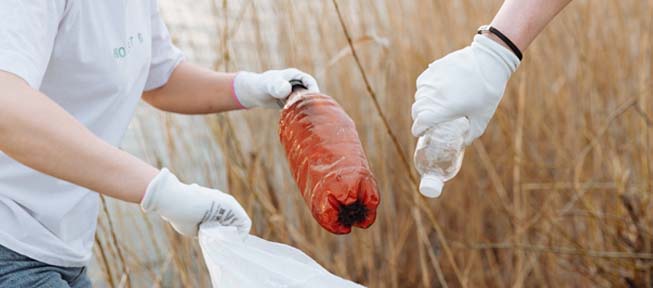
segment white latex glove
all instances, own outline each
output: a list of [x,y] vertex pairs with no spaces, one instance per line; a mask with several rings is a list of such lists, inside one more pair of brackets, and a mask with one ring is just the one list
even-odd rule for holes
[[417,80],[417,90],[412,108],[412,115],[413,121],[412,132],[415,137],[419,137],[427,130],[437,124],[464,117],[468,118],[470,122],[470,132],[465,140],[467,146],[483,134],[490,120],[494,114],[502,98],[507,82],[512,74],[517,68],[520,62],[513,52],[488,37],[481,35],[476,35],[471,45],[463,49],[454,52],[430,64],[427,70],[422,73]]
[[292,88],[289,82],[291,80],[300,80],[310,91],[319,92],[319,88],[316,80],[310,75],[294,68],[280,70],[270,70],[263,73],[239,72],[234,79],[234,92],[240,104],[246,108],[253,108],[257,107],[270,108],[280,108],[278,101],[286,98],[292,93]]
[[243,237],[249,234],[252,223],[246,212],[234,197],[218,190],[202,187],[196,184],[188,185],[181,183],[169,170],[164,168],[151,182],[148,186],[141,204],[142,209],[148,212],[155,212],[172,225],[175,230],[181,234],[188,236],[197,236],[200,223],[215,222],[225,226],[235,226]]

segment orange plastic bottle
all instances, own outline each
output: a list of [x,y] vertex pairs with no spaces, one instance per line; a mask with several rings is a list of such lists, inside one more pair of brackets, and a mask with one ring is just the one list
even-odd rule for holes
[[324,94],[309,92],[298,81],[291,81],[293,92],[289,97],[281,113],[280,126],[280,140],[284,147],[295,180],[313,216],[321,226],[335,234],[348,234],[353,226],[367,229],[375,220],[377,207],[380,201],[376,181],[369,168],[367,159],[361,144],[353,121],[339,105],[330,97]]

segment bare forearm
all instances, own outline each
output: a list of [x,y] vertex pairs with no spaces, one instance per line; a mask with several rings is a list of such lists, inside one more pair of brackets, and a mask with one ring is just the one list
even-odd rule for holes
[[59,106],[46,96],[34,90],[15,76],[0,71],[0,122],[0,150],[17,161],[36,170],[112,197],[131,202],[139,202],[151,179],[157,174],[158,170],[133,156],[106,143],[96,136]]
[[510,39],[524,52],[537,36],[556,15],[568,4],[573,0],[506,0],[497,14],[491,24],[503,33]]
[[232,93],[232,81],[236,74],[230,73],[222,73],[213,71],[185,62],[177,66],[166,85],[157,89],[143,93],[143,99],[150,104],[159,109],[166,111],[185,114],[205,114],[233,110],[242,108],[236,100]]

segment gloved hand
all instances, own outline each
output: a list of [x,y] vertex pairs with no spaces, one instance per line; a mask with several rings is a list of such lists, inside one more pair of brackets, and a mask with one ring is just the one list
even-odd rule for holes
[[202,187],[196,184],[188,185],[181,183],[169,170],[164,168],[150,183],[141,202],[141,207],[147,212],[156,212],[165,220],[170,223],[177,232],[187,236],[197,236],[199,225],[208,222],[216,222],[224,226],[235,226],[240,234],[244,237],[249,234],[252,223],[246,212],[234,197],[218,190]]
[[289,82],[291,80],[301,80],[308,90],[315,92],[319,92],[319,88],[317,82],[312,76],[297,69],[291,68],[282,70],[270,70],[263,73],[239,72],[236,76],[233,83],[235,96],[243,107],[248,108],[260,107],[267,108],[281,108],[278,103],[279,99],[286,99],[291,93],[292,88]]
[[467,146],[483,134],[503,95],[507,82],[512,74],[517,68],[520,62],[513,52],[491,39],[482,35],[476,35],[471,45],[463,49],[454,52],[430,64],[428,69],[420,75],[417,81],[417,90],[412,108],[412,115],[413,121],[412,132],[415,137],[419,137],[427,130],[437,124],[466,116],[470,122],[470,132],[465,140]]

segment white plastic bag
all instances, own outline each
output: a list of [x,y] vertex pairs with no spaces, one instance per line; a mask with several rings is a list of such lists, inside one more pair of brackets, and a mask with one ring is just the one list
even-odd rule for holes
[[280,288],[321,287],[365,287],[333,275],[308,256],[296,248],[286,245],[269,241],[250,235],[244,241],[234,227],[227,227],[209,224],[200,226],[199,238],[201,249],[212,280],[213,286],[217,288],[228,288],[237,287],[241,288],[276,287]]

